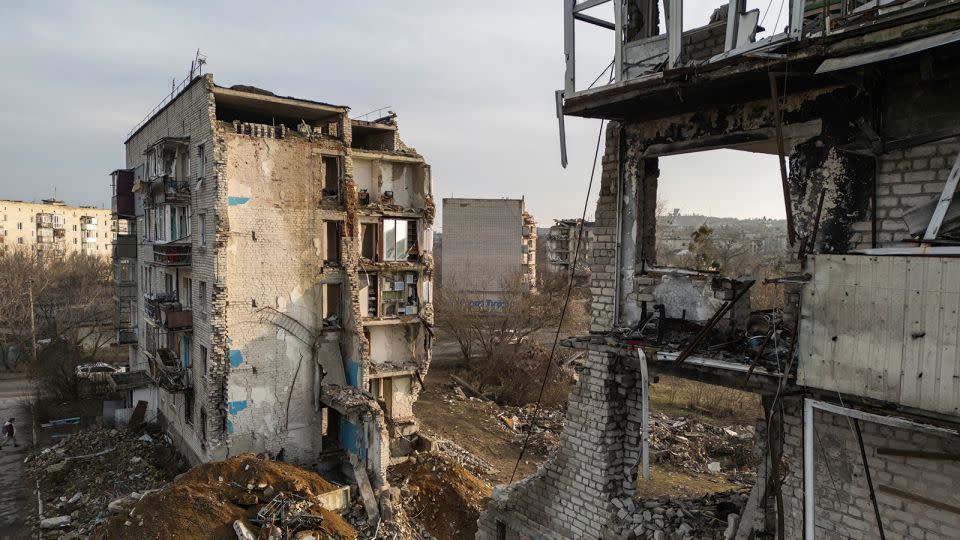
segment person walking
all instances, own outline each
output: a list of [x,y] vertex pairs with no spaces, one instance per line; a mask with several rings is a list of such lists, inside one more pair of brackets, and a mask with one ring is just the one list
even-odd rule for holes
[[15,419],[11,417],[3,426],[2,431],[2,440],[0,440],[0,450],[8,443],[12,441],[14,447],[18,447],[19,445],[16,440],[14,423]]

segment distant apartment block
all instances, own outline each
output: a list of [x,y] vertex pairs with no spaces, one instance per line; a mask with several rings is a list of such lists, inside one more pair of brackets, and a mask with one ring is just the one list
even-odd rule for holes
[[443,200],[443,232],[444,242],[441,265],[444,270],[444,287],[454,287],[480,299],[497,300],[517,281],[532,288],[536,287],[536,247],[537,233],[536,220],[526,211],[523,199],[473,199],[449,198]]
[[348,117],[348,107],[286,97],[246,86],[221,87],[208,75],[196,78],[126,139],[126,168],[114,172],[115,210],[121,235],[117,249],[118,329],[131,348],[131,370],[148,374],[148,391],[140,392],[180,450],[196,463],[247,451],[268,452],[297,464],[344,472],[348,481],[366,475],[376,490],[385,485],[389,458],[405,455],[417,441],[418,426],[412,407],[430,363],[432,332],[432,178],[423,157],[400,140],[395,114],[365,121]]
[[[583,222],[580,218],[554,220],[555,224],[550,228],[546,244],[546,270],[550,272],[570,274],[579,284],[586,284],[590,275],[590,264],[589,260],[594,237],[594,222]],[[581,246],[578,251],[578,241]]]
[[108,257],[113,243],[113,234],[110,224],[110,210],[84,206],[70,206],[59,200],[53,199],[45,199],[38,203],[10,200],[0,200],[0,249],[26,249],[46,254],[86,253]]

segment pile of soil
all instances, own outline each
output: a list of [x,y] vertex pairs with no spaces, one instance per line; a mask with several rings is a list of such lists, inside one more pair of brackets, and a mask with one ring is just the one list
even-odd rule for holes
[[400,488],[402,504],[410,518],[418,523],[434,537],[440,540],[456,540],[475,537],[480,512],[484,509],[492,493],[491,487],[447,456],[434,453],[423,453],[413,456],[410,460],[391,469],[391,483]]
[[44,500],[44,518],[70,516],[70,523],[62,532],[72,531],[79,535],[87,534],[98,523],[110,515],[106,511],[107,504],[116,497],[153,488],[171,480],[176,474],[186,469],[186,464],[176,450],[167,444],[158,432],[148,433],[114,429],[90,428],[73,434],[54,445],[38,450],[26,458],[25,471],[32,484],[39,480],[41,496]]
[[309,529],[319,533],[320,537],[335,540],[356,539],[356,531],[338,515],[323,508],[315,502],[315,496],[337,488],[317,474],[282,462],[273,461],[266,457],[247,453],[222,461],[203,464],[176,478],[174,482],[162,489],[148,494],[138,501],[131,504],[129,513],[116,515],[97,529],[93,535],[93,539],[157,539],[161,538],[235,540],[237,536],[233,529],[233,521],[242,519],[255,535],[260,528],[250,521],[263,506],[278,496],[303,499],[309,502],[308,514],[323,517],[321,526]]

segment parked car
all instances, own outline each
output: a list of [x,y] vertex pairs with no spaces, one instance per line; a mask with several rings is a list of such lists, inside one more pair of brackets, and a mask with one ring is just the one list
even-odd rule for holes
[[81,364],[76,367],[76,374],[78,378],[98,381],[109,379],[110,375],[114,373],[119,373],[126,369],[115,367],[105,363],[99,362],[100,363]]

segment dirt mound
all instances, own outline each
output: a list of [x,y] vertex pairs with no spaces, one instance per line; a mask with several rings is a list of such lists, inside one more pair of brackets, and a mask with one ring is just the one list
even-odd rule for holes
[[473,537],[477,530],[477,521],[492,492],[491,487],[448,457],[436,454],[419,454],[411,460],[391,469],[391,482],[400,488],[404,508],[410,517],[421,524],[430,534],[440,540],[455,540]]
[[238,537],[232,528],[234,520],[244,520],[253,532],[260,528],[250,521],[264,505],[280,495],[292,500],[305,501],[306,514],[322,517],[322,524],[310,529],[320,532],[322,538],[347,540],[356,538],[356,531],[338,515],[320,507],[315,501],[314,496],[334,490],[334,486],[315,473],[285,463],[273,461],[253,454],[242,454],[224,461],[202,464],[175,479],[173,483],[159,491],[153,492],[132,503],[129,512],[116,515],[95,531],[93,539],[162,539],[160,538],[234,540]]

